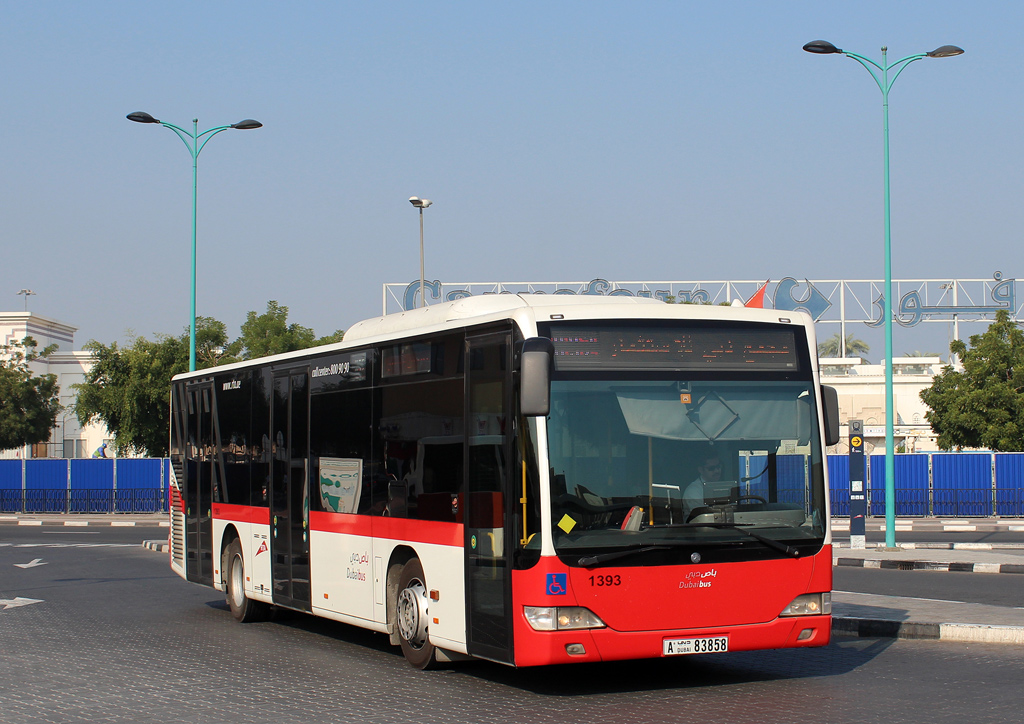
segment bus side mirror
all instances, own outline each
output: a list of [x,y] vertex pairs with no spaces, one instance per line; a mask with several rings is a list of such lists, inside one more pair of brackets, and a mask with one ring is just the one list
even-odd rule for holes
[[831,386],[821,385],[821,391],[825,432],[825,440],[826,446],[831,446],[837,444],[840,440],[840,424],[839,407],[837,390]]
[[550,339],[541,337],[525,339],[523,343],[520,370],[520,411],[523,416],[548,416],[550,408],[550,390],[551,372],[553,364],[554,346]]

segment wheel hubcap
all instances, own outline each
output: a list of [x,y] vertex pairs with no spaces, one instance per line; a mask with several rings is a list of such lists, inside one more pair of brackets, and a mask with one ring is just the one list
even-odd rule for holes
[[244,601],[244,587],[243,578],[244,570],[240,556],[236,555],[232,560],[229,579],[230,583],[230,594],[234,603],[237,607],[242,605]]
[[420,648],[426,643],[427,627],[427,616],[428,600],[423,582],[415,580],[399,593],[397,605],[397,621],[401,637],[415,648]]

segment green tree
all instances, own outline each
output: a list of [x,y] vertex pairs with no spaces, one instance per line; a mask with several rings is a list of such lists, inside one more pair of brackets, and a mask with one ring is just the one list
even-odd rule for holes
[[937,444],[944,450],[967,447],[990,449],[996,451],[1024,451],[1024,334],[1017,323],[1011,321],[1006,309],[996,313],[996,319],[983,334],[970,336],[970,348],[960,339],[950,344],[950,351],[960,359],[964,370],[959,371],[951,365],[944,366],[942,372],[934,378],[932,386],[922,391],[919,396],[931,410],[925,416],[938,437]]
[[[818,353],[819,357],[837,358],[842,351],[841,338],[841,333],[837,332],[836,334],[818,344]],[[852,334],[847,334],[845,342],[845,351],[846,357],[863,357],[869,352],[870,348],[868,344],[862,340],[854,338]]]
[[321,338],[316,338],[313,329],[293,323],[288,325],[288,307],[280,305],[275,300],[269,300],[265,314],[261,314],[251,311],[247,314],[247,319],[241,326],[241,336],[233,342],[228,351],[232,355],[243,360],[251,359],[294,351],[318,345],[341,341],[344,333],[340,330]]
[[197,368],[202,369],[238,361],[232,353],[232,347],[227,342],[227,328],[225,324],[211,317],[197,317],[196,324],[196,346]]
[[9,449],[47,441],[61,408],[57,378],[54,374],[33,375],[29,367],[31,361],[45,357],[57,349],[55,344],[36,354],[37,341],[30,337],[26,337],[20,342],[16,342],[0,347],[0,432],[0,449]]
[[[98,420],[102,422],[113,436],[118,450],[129,450],[155,457],[167,456],[168,448],[170,382],[175,375],[189,370],[189,341],[187,330],[178,337],[157,335],[155,340],[138,337],[133,338],[128,346],[120,347],[116,342],[108,345],[93,340],[84,345],[85,350],[92,352],[96,361],[83,383],[75,386],[78,392],[75,412],[82,426]],[[201,369],[215,365],[227,343],[226,328],[223,323],[209,317],[197,317],[197,366]]]

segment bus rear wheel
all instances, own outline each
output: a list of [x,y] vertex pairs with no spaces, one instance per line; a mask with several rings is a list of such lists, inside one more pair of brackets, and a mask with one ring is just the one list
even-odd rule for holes
[[231,541],[225,550],[222,559],[222,569],[225,580],[225,588],[226,600],[235,619],[242,623],[264,620],[269,612],[268,604],[250,599],[245,594],[245,578],[244,561],[240,542],[237,538]]
[[428,633],[428,617],[429,599],[421,563],[414,557],[405,564],[399,577],[395,607],[395,622],[399,635],[399,642],[404,656],[412,667],[423,670],[437,667],[436,648],[430,643]]

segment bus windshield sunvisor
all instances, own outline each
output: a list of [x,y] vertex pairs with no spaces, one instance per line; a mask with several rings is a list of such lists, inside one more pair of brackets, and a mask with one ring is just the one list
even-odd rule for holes
[[630,433],[669,440],[749,440],[763,438],[768,430],[777,438],[807,440],[809,425],[806,397],[797,397],[807,386],[797,385],[792,396],[780,394],[778,388],[769,390],[736,388],[700,391],[696,389],[684,397],[690,399],[689,403],[682,402],[680,395],[666,396],[665,392],[647,389],[616,390],[616,398]]

